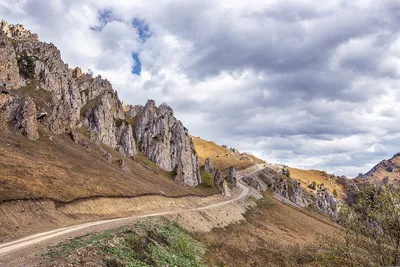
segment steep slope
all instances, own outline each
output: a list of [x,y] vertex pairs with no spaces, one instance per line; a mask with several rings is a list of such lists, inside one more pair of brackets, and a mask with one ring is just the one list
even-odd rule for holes
[[244,182],[261,192],[264,192],[268,190],[273,192],[279,196],[278,198],[283,198],[291,202],[295,206],[303,208],[312,208],[328,215],[335,219],[338,217],[338,198],[328,191],[326,187],[321,185],[315,190],[308,190],[302,186],[302,185],[298,180],[291,177],[285,168],[278,171],[270,167],[267,167],[263,169],[253,173],[245,175],[243,179]]
[[[172,172],[165,171],[145,157],[142,153],[138,153],[133,160],[122,156],[114,149],[105,145],[99,146],[83,141],[89,139],[80,134],[82,141],[78,143],[74,142],[68,133],[56,135],[39,125],[39,133],[41,137],[37,141],[32,141],[20,135],[10,134],[1,134],[0,139],[0,202],[8,200],[49,198],[62,202],[67,202],[77,199],[98,196],[134,196],[146,194],[165,194],[171,196],[178,196],[190,194],[207,194],[215,192],[211,189],[183,187],[174,182],[172,178]],[[129,172],[123,170],[120,166],[120,160],[124,161]],[[109,158],[104,157],[105,153],[109,153]]]
[[397,153],[391,158],[387,160],[383,160],[372,168],[371,170],[361,177],[358,178],[365,178],[370,179],[374,182],[384,183],[388,183],[392,184],[396,186],[400,186],[400,153]]
[[266,162],[252,155],[245,153],[241,153],[234,149],[227,147],[220,146],[213,142],[204,140],[199,137],[192,136],[193,142],[195,147],[198,154],[200,165],[203,165],[206,159],[210,158],[214,168],[218,169],[224,173],[227,172],[229,167],[233,167],[239,170],[245,169],[255,164],[262,164]]
[[[38,129],[42,128],[50,134],[58,135],[70,132],[74,139],[78,138],[77,131],[87,135],[87,139],[75,141],[87,145],[89,141],[99,147],[105,145],[119,152],[121,157],[128,157],[119,164],[125,166],[125,161],[135,160],[135,156],[141,152],[163,169],[167,171],[174,171],[173,177],[179,184],[187,186],[195,186],[200,183],[197,155],[187,129],[173,115],[172,109],[164,104],[156,109],[154,101],[149,101],[145,109],[137,109],[135,114],[124,106],[109,81],[99,76],[95,77],[91,74],[83,74],[79,68],[71,69],[62,61],[60,51],[52,44],[40,42],[38,36],[25,29],[22,25],[10,25],[3,20],[0,25],[0,79],[1,84],[6,83],[0,94],[0,129],[3,134],[11,134],[17,132],[32,140],[41,138]],[[110,153],[103,150],[104,155],[108,158]],[[124,167],[126,172],[130,168]]]
[[328,174],[324,171],[318,170],[306,170],[295,168],[288,167],[290,173],[290,177],[295,179],[299,181],[303,187],[308,191],[314,190],[310,188],[313,182],[319,185],[323,184],[332,194],[335,190],[337,193],[339,198],[342,198],[343,194],[343,189],[341,185],[337,183],[335,176]]

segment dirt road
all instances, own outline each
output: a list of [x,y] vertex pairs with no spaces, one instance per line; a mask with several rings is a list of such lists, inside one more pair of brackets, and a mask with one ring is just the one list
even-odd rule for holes
[[51,240],[55,240],[71,233],[79,231],[83,229],[87,230],[96,226],[102,225],[106,225],[111,226],[114,224],[119,225],[125,221],[127,222],[133,219],[137,219],[151,217],[168,215],[185,212],[196,211],[216,208],[221,206],[226,205],[244,198],[250,191],[248,187],[242,184],[241,179],[243,177],[239,177],[237,185],[241,189],[241,193],[236,197],[232,199],[216,203],[201,207],[186,209],[153,213],[138,215],[122,218],[113,219],[96,221],[73,226],[58,229],[33,235],[14,241],[6,243],[0,244],[0,259],[6,256],[12,254],[21,250],[21,249],[28,248],[46,241]]

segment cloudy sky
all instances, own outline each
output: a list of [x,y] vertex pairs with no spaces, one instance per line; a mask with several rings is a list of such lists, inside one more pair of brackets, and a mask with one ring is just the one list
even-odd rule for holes
[[63,59],[71,67],[79,66],[84,70],[90,69],[110,80],[118,91],[121,99],[130,104],[144,104],[150,97],[158,103],[167,102],[193,135],[222,144],[228,144],[241,150],[248,151],[269,161],[287,164],[295,167],[324,169],[332,173],[353,176],[360,172],[367,172],[374,164],[400,151],[400,57],[400,2],[383,0],[275,1],[243,1],[185,0],[167,1],[41,0],[0,0],[0,17],[11,23],[21,23],[39,34],[40,40],[53,43],[61,50]]

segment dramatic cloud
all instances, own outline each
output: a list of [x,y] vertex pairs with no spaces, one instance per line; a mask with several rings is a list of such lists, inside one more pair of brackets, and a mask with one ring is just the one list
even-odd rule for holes
[[305,168],[317,168],[354,177],[358,172],[365,172],[380,160],[400,151],[400,35],[400,2],[387,0],[329,1],[203,1],[121,1],[89,0],[84,2],[75,0],[64,1],[26,0],[0,1],[0,16],[11,23],[21,23],[39,34],[41,40],[54,43],[61,51],[64,60],[70,65],[90,69],[111,81],[125,103],[144,104],[149,97],[159,103],[166,102],[174,108],[176,116],[182,120],[192,134],[221,144],[225,143],[242,150],[249,151],[267,160]]

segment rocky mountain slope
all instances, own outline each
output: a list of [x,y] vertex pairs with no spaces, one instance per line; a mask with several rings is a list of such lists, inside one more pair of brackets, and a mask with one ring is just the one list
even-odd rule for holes
[[372,169],[363,175],[359,175],[358,179],[359,178],[372,180],[374,182],[386,184],[388,183],[394,185],[398,187],[400,186],[400,153],[394,154],[394,156],[387,160],[383,160],[372,168]]
[[336,219],[338,218],[339,204],[338,198],[331,193],[329,191],[325,186],[321,185],[313,191],[307,191],[297,179],[291,178],[288,172],[283,169],[277,171],[269,167],[267,167],[255,173],[245,175],[243,179],[246,183],[261,192],[264,192],[268,190],[272,191],[277,194],[290,201],[295,205],[302,208],[313,208]]
[[[11,133],[17,131],[31,140],[43,139],[38,128],[42,127],[51,134],[59,135],[65,133],[70,133],[76,141],[86,146],[88,141],[95,144],[100,148],[104,145],[118,151],[122,157],[129,158],[123,160],[133,160],[139,151],[164,170],[173,172],[175,181],[182,185],[195,186],[201,182],[197,154],[187,129],[174,117],[172,109],[166,105],[156,106],[152,99],[143,107],[124,106],[109,81],[99,76],[95,77],[91,74],[83,74],[79,68],[71,69],[61,58],[60,51],[52,44],[40,42],[38,36],[25,29],[22,25],[10,25],[3,20],[0,25],[0,82],[7,85],[2,87],[0,98],[0,123],[2,132]],[[109,153],[103,150],[105,158],[109,159]]]
[[198,154],[200,165],[202,166],[207,158],[210,158],[212,162],[214,167],[225,173],[228,171],[229,167],[233,167],[238,170],[245,169],[255,164],[262,164],[266,162],[250,154],[244,152],[240,152],[236,149],[223,144],[222,146],[216,144],[215,142],[204,140],[199,137],[192,136],[192,139]]
[[[269,164],[251,155],[245,153],[241,153],[235,149],[225,145],[219,146],[213,142],[203,140],[198,137],[193,137],[195,146],[199,154],[200,162],[204,159],[203,171],[211,173],[215,184],[224,191],[224,181],[234,184],[236,179],[239,175],[236,171],[257,164],[259,165],[250,173],[242,172],[244,176],[243,181],[254,188],[261,192],[272,191],[280,196],[289,200],[299,207],[303,208],[312,207],[321,212],[327,214],[336,219],[338,215],[338,210],[339,200],[342,196],[342,186],[336,181],[336,177],[328,174],[322,171],[291,168],[281,164]],[[311,185],[315,185],[314,189]]]

